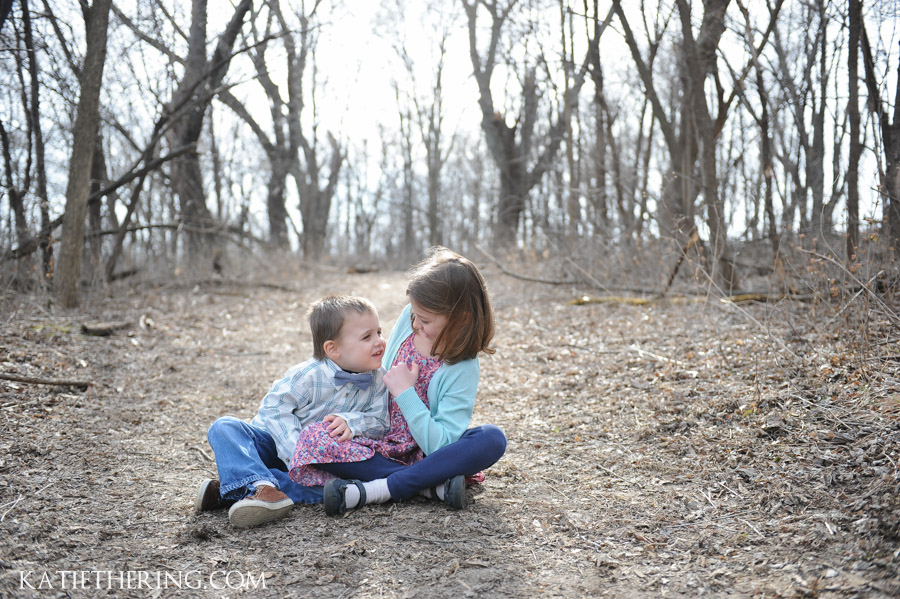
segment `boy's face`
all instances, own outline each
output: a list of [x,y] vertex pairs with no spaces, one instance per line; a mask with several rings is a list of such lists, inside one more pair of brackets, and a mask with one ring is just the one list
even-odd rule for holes
[[325,343],[326,354],[330,358],[344,370],[355,372],[362,372],[374,370],[380,367],[382,358],[386,347],[377,313],[353,313],[345,319],[337,338]]

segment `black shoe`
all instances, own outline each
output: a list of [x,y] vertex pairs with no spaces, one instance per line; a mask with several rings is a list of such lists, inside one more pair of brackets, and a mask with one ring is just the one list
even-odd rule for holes
[[444,502],[454,509],[460,510],[467,507],[467,496],[465,490],[465,476],[461,475],[457,475],[450,479],[444,483]]
[[346,488],[351,484],[356,485],[360,493],[359,501],[353,509],[359,508],[366,503],[366,493],[362,482],[357,480],[331,479],[326,482],[323,491],[323,501],[326,515],[335,516],[344,514],[347,510],[345,499]]
[[199,513],[214,510],[223,506],[220,496],[220,481],[213,479],[206,479],[200,485],[195,500],[194,509],[195,513]]
[[438,487],[431,487],[430,492],[431,498],[440,500],[440,496],[437,491],[438,488],[443,487],[443,502],[447,504],[454,509],[460,510],[466,508],[468,503],[465,491],[465,476],[461,475],[457,475],[449,479]]

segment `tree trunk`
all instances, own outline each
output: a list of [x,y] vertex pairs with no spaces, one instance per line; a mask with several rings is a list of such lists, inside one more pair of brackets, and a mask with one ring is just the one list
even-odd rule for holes
[[819,104],[813,115],[813,129],[812,144],[807,157],[809,187],[812,198],[811,230],[814,237],[828,232],[830,228],[825,209],[824,185],[825,141],[825,124],[828,75],[827,50],[827,18],[823,1],[817,0],[815,4],[819,19],[820,26],[819,47]]
[[768,236],[772,245],[774,259],[778,259],[780,254],[780,243],[773,202],[773,186],[774,166],[772,156],[772,147],[769,122],[769,102],[761,69],[757,64],[757,86],[762,108],[760,120],[761,154],[760,164],[764,181],[764,207],[768,228]]
[[[479,105],[482,115],[481,124],[487,146],[500,173],[500,196],[498,200],[492,242],[496,247],[505,248],[514,247],[529,191],[541,180],[555,159],[565,135],[569,107],[573,106],[584,82],[592,51],[612,16],[612,10],[602,25],[597,21],[586,56],[579,69],[574,75],[564,97],[560,101],[560,107],[543,140],[535,139],[535,128],[538,106],[538,95],[534,67],[524,74],[520,112],[514,126],[507,125],[504,117],[494,105],[491,85],[502,28],[516,2],[511,0],[501,8],[497,3],[482,3],[463,0],[463,7],[467,16],[470,55],[479,92]],[[477,14],[479,6],[483,6],[491,15],[489,48],[483,58],[479,53],[477,41]],[[532,158],[532,150],[539,145],[543,148],[536,162]]]
[[682,36],[687,78],[686,93],[699,147],[701,184],[707,215],[706,221],[710,232],[710,244],[713,251],[711,268],[714,280],[721,284],[725,292],[731,292],[739,286],[730,253],[727,235],[727,226],[724,219],[724,206],[720,197],[717,171],[716,140],[717,134],[707,103],[705,88],[706,77],[715,69],[716,53],[719,41],[725,30],[725,14],[730,0],[703,0],[704,10],[701,27],[696,40],[693,35],[690,5],[684,0],[676,0],[682,26]]
[[[188,54],[183,78],[173,96],[172,106],[184,106],[173,119],[172,127],[168,136],[172,149],[197,144],[203,129],[203,121],[216,89],[221,83],[227,71],[235,40],[242,26],[244,18],[251,6],[251,0],[242,0],[236,8],[229,23],[219,37],[215,51],[209,60],[206,55],[207,0],[193,0],[192,4]],[[171,177],[173,189],[179,200],[179,212],[186,231],[188,264],[199,267],[201,261],[208,261],[216,252],[217,241],[211,230],[215,223],[207,205],[198,151],[192,151],[173,162]]]
[[90,18],[86,26],[87,49],[81,75],[80,94],[76,115],[66,197],[66,205],[60,253],[56,275],[58,299],[62,307],[71,308],[78,306],[78,286],[81,278],[86,214],[91,163],[99,120],[99,99],[106,53],[108,23],[111,0],[96,0],[89,12]]
[[323,187],[320,181],[320,168],[316,147],[304,138],[302,144],[306,161],[305,166],[302,170],[297,162],[294,163],[294,176],[300,190],[300,207],[303,224],[302,250],[305,258],[317,260],[323,255],[331,206],[344,158],[339,141],[329,134],[329,142],[331,146],[331,153],[327,183]]
[[0,0],[0,32],[2,32],[5,23],[11,11],[12,6],[14,0]]
[[849,0],[848,26],[849,30],[848,65],[848,116],[850,124],[849,154],[847,172],[848,195],[847,200],[848,221],[846,254],[848,263],[855,260],[858,246],[859,226],[859,179],[858,170],[862,149],[860,138],[859,86],[858,59],[862,18],[861,0]]
[[50,277],[52,273],[53,248],[51,241],[51,224],[45,160],[45,146],[42,129],[40,111],[40,103],[39,66],[32,33],[31,14],[28,4],[28,0],[21,0],[21,7],[23,18],[23,29],[29,62],[31,97],[29,106],[31,134],[34,140],[35,168],[37,183],[37,193],[41,218],[41,231],[39,236],[42,261],[42,271],[45,277]]
[[[102,238],[99,232],[103,229],[102,218],[102,202],[90,202],[88,207],[89,239],[91,279],[98,278],[102,261]],[[91,169],[89,196],[92,196],[99,191],[106,185],[107,173],[102,137],[98,130],[94,146]]]
[[[883,232],[889,247],[893,248],[895,257],[900,255],[900,219],[900,79],[896,79],[893,122],[887,113],[881,97],[870,44],[865,26],[861,24],[860,29],[866,82],[870,109],[878,118],[882,139],[885,164],[880,190],[882,196],[884,213]],[[900,76],[900,65],[898,65],[898,76]]]
[[657,219],[660,237],[674,240],[678,247],[683,247],[694,228],[693,201],[694,195],[691,184],[697,153],[697,146],[686,98],[682,98],[679,113],[680,123],[670,119],[656,91],[652,67],[659,40],[650,42],[650,55],[645,62],[622,6],[621,0],[614,0],[613,8],[622,26],[625,40],[636,66],[648,100],[652,108],[654,118],[659,124],[669,156],[669,170],[665,175],[657,210]]
[[403,162],[402,187],[402,208],[400,216],[402,220],[401,261],[404,265],[411,263],[416,253],[415,244],[415,230],[414,219],[415,215],[414,184],[410,114],[400,109],[400,116],[401,149]]
[[269,154],[271,171],[269,179],[267,194],[267,209],[269,225],[269,244],[274,248],[289,248],[287,233],[287,212],[285,202],[285,187],[292,160],[291,156],[278,151]]

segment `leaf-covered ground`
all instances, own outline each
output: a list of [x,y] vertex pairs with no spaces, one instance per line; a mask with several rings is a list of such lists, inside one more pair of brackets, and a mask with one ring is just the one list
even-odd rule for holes
[[[509,435],[508,453],[470,493],[475,503],[461,513],[424,499],[369,507],[338,519],[327,518],[320,506],[297,506],[286,520],[247,531],[230,528],[224,512],[193,515],[191,507],[198,482],[216,474],[205,430],[221,414],[250,418],[271,382],[311,352],[304,314],[309,302],[328,292],[357,293],[374,299],[389,330],[405,300],[403,273],[347,274],[319,269],[270,285],[211,283],[182,288],[159,286],[107,299],[93,298],[76,314],[49,309],[41,298],[7,294],[0,305],[0,373],[32,378],[91,382],[89,389],[0,380],[0,596],[9,597],[452,597],[894,597],[900,594],[900,367],[900,339],[888,320],[850,306],[798,303],[727,305],[711,299],[636,306],[614,303],[569,304],[587,290],[516,281],[486,266],[498,320],[497,353],[482,360],[482,379],[474,423],[496,423]],[[81,325],[101,321],[125,321],[131,326],[105,338],[83,335]]]

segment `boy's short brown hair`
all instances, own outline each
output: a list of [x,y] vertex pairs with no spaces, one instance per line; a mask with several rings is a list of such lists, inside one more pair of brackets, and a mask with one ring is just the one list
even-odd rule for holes
[[342,295],[329,295],[311,304],[307,313],[313,340],[313,355],[315,359],[322,360],[326,357],[324,346],[326,341],[335,340],[339,335],[345,320],[350,313],[365,314],[373,314],[377,313],[375,306],[368,300],[362,297]]

